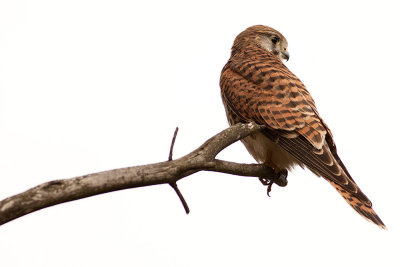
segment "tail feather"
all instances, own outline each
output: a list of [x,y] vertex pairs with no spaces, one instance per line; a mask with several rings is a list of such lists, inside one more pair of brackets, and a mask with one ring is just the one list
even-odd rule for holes
[[370,201],[366,202],[362,201],[353,194],[349,192],[337,184],[331,181],[330,182],[351,207],[367,220],[374,223],[375,224],[383,229],[387,229],[385,225],[376,213],[372,208],[372,205]]

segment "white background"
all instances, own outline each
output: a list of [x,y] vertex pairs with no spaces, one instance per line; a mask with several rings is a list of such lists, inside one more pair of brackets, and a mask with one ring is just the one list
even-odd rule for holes
[[[327,182],[299,168],[289,174],[289,185],[284,188],[274,187],[270,199],[258,179],[203,172],[177,182],[191,207],[191,215],[186,215],[175,193],[166,185],[121,191],[59,205],[25,216],[0,227],[0,266],[288,266],[399,266],[400,235],[398,154],[399,148],[399,24],[397,1],[336,1],[331,4],[321,1],[116,1],[6,1],[0,0],[0,200],[49,180],[71,177],[104,170],[167,160],[174,127],[180,126],[174,153],[175,157],[183,156],[227,126],[219,90],[220,71],[228,58],[234,37],[247,27],[257,24],[269,25],[281,31],[288,40],[291,57],[287,65],[307,86],[314,98],[321,114],[332,130],[342,159],[359,185],[374,203],[374,208],[390,230],[385,231],[366,221],[353,211]],[[218,158],[240,162],[255,162],[239,142],[222,152]]]

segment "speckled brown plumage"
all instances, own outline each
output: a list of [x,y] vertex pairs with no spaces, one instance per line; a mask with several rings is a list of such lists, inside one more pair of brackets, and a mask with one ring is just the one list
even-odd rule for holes
[[259,124],[267,125],[269,127],[261,133],[250,136],[242,140],[248,150],[258,162],[264,163],[278,170],[287,169],[295,165],[305,166],[318,175],[328,180],[347,202],[361,215],[381,227],[385,227],[383,223],[372,208],[372,203],[356,184],[338,156],[331,132],[318,113],[314,101],[302,82],[283,64],[282,59],[288,59],[287,46],[287,41],[279,32],[269,27],[258,25],[247,29],[236,37],[230,59],[222,70],[220,82],[222,98],[230,124],[253,121]]

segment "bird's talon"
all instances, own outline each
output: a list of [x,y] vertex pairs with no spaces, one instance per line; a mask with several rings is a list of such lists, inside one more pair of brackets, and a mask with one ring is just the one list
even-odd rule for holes
[[[287,183],[288,170],[284,169],[276,173],[276,177],[273,179],[277,179],[277,184],[281,186],[285,186]],[[267,194],[270,198],[270,193],[272,189],[272,185],[274,184],[274,181],[263,177],[259,177],[260,182],[265,186],[267,186]]]
[[272,189],[273,182],[270,182],[270,183],[267,188],[267,193],[268,197],[270,197],[270,193]]
[[273,181],[266,178],[260,177],[259,179],[264,186],[268,186],[267,189],[267,194],[270,198],[270,194],[273,183]]

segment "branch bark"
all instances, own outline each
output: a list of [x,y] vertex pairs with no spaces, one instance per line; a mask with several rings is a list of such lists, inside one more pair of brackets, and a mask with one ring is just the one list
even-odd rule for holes
[[109,192],[126,189],[161,184],[170,184],[199,171],[213,171],[243,176],[260,177],[264,177],[280,186],[286,186],[287,182],[286,178],[275,174],[274,170],[262,164],[242,164],[215,159],[218,153],[231,144],[251,134],[264,128],[265,127],[254,123],[237,124],[219,133],[208,140],[198,148],[185,156],[178,159],[157,163],[111,170],[77,177],[68,179],[56,180],[44,183],[19,194],[10,197],[0,201],[0,225],[41,209],[62,203]]

